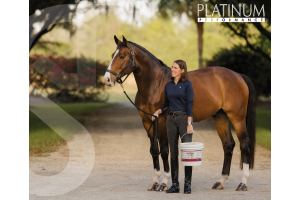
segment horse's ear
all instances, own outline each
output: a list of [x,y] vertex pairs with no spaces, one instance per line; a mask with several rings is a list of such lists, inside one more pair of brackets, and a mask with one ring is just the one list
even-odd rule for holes
[[122,42],[115,36],[117,35],[114,35],[114,39],[116,44],[118,45],[118,44]]
[[126,39],[122,34],[123,38],[123,42],[125,45],[126,47],[127,45],[127,40]]

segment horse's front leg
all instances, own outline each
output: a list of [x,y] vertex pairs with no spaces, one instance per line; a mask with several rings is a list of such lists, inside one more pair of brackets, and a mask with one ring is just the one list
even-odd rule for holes
[[148,190],[149,191],[156,191],[158,188],[159,187],[158,180],[161,174],[160,170],[159,161],[159,154],[158,143],[157,141],[150,138],[150,142],[151,144],[150,148],[150,152],[152,156],[153,162],[154,172],[154,176],[151,184],[149,185]]
[[[166,127],[166,123],[164,118],[160,118],[159,127],[160,148],[160,152],[159,151],[157,139],[152,138],[153,134],[153,127],[152,126],[149,132],[150,140],[151,147],[150,145],[150,152],[152,156],[153,162],[154,172],[154,176],[151,184],[149,185],[148,190],[151,191],[166,191],[168,188],[167,183],[170,178],[170,171],[168,159],[169,151],[167,132]],[[163,161],[164,167],[164,176],[162,181],[161,184],[158,184],[158,180],[161,175],[159,161],[159,153],[160,153]],[[143,121],[143,124],[146,131],[149,130],[150,125],[152,124],[146,121]]]
[[159,178],[161,174],[160,170],[159,159],[159,155],[158,142],[152,138],[153,134],[153,128],[152,126],[150,130],[149,129],[151,125],[151,122],[144,120],[143,119],[143,124],[146,131],[148,131],[149,130],[150,142],[150,154],[152,155],[154,171],[154,176],[152,181],[148,188],[148,191],[156,191],[159,186],[158,181]]
[[[170,171],[168,159],[169,149],[168,144],[168,140],[166,132],[167,131],[163,132],[164,131],[160,132],[160,145],[161,157],[163,161],[164,167],[164,175],[163,179],[161,183],[157,189],[157,191],[166,191],[168,188],[167,183],[171,176]],[[164,133],[166,134],[163,134]]]

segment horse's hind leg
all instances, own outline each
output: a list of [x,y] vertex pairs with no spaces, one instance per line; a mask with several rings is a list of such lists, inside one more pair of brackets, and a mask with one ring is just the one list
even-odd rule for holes
[[250,140],[247,131],[246,125],[246,121],[233,118],[231,120],[235,129],[236,133],[240,143],[241,155],[241,160],[242,164],[241,166],[243,170],[242,182],[239,185],[236,190],[237,191],[245,191],[247,190],[247,186],[246,186],[248,178],[249,178],[249,173],[250,153]]
[[235,142],[232,136],[230,126],[230,121],[226,113],[222,110],[215,116],[213,116],[213,118],[215,122],[218,134],[222,142],[224,153],[224,161],[223,165],[222,176],[219,181],[215,183],[212,189],[223,189],[223,183],[228,179],[230,171],[233,150],[235,146]]

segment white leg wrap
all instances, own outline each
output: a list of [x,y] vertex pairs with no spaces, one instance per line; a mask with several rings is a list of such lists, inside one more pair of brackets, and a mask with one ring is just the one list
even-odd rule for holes
[[168,172],[164,172],[164,177],[162,181],[162,183],[168,184],[167,183],[171,176],[170,171]]
[[227,180],[229,176],[227,175],[222,175],[222,176],[218,182],[220,182],[223,186],[223,183]]
[[246,184],[249,177],[249,164],[243,163],[243,172],[242,183]]
[[161,172],[156,170],[156,168],[154,171],[154,175],[153,182],[158,182],[158,180],[161,174]]

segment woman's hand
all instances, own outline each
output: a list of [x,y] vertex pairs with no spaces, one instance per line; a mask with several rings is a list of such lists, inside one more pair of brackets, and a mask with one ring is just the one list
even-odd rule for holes
[[[159,109],[152,115],[154,115],[158,117],[158,116],[161,112],[161,109]],[[156,117],[152,116],[152,121],[156,120],[155,119],[155,118]]]
[[189,134],[193,133],[193,126],[191,125],[187,125],[187,133]]

